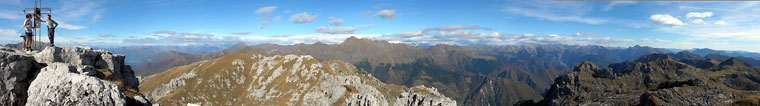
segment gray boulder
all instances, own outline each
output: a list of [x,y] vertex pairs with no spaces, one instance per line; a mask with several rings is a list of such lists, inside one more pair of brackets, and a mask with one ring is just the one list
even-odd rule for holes
[[52,67],[50,66],[43,69],[37,76],[38,78],[32,82],[27,91],[29,95],[26,106],[121,106],[125,105],[125,97],[119,90],[117,85],[104,81],[94,77],[69,72],[70,69],[62,64],[54,64],[58,67]]

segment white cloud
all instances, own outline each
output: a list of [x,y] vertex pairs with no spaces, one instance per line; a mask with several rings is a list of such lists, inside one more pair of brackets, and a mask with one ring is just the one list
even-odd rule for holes
[[491,28],[478,26],[479,25],[450,25],[450,26],[432,27],[426,28],[422,31],[424,32],[435,31],[449,31],[466,30],[487,30],[485,31],[491,30]]
[[239,35],[248,35],[252,33],[253,32],[233,32],[230,34]]
[[327,18],[329,19],[329,22],[327,22],[331,25],[335,25],[338,26],[342,24],[343,24],[344,21],[345,20],[332,17]]
[[394,16],[396,12],[396,10],[382,10],[373,15],[373,17],[379,17],[381,18],[390,20],[395,18],[395,16]]
[[289,19],[289,21],[299,24],[307,23],[312,22],[318,17],[318,14],[312,15],[311,15],[306,12],[303,12],[298,14],[292,15]]
[[572,21],[589,24],[602,24],[608,21],[608,19],[592,17],[583,16],[592,9],[593,5],[587,4],[583,2],[559,2],[552,0],[509,0],[510,3],[500,10],[503,12],[521,15],[530,17],[534,17],[547,20],[556,21]]
[[358,30],[358,28],[350,27],[325,27],[321,26],[316,28],[315,27],[315,32],[327,34],[353,34],[354,32],[354,31]]
[[105,34],[100,34],[97,36],[102,37],[114,37],[114,35],[113,34],[109,34],[103,33]]
[[681,25],[686,25],[683,22],[676,18],[671,16],[672,15],[666,14],[655,14],[657,15],[652,15],[649,19],[652,21],[657,24],[672,25],[676,26]]
[[705,20],[699,19],[694,19],[693,21],[692,19],[692,23],[701,24],[705,24],[707,23],[703,21]]
[[[424,44],[433,45],[438,44],[461,45],[519,45],[542,44],[563,44],[584,45],[589,44],[611,46],[626,46],[633,45],[638,42],[643,42],[631,39],[619,38],[612,38],[608,37],[596,39],[592,37],[587,37],[595,34],[584,34],[578,33],[579,36],[569,35],[566,36],[554,34],[545,35],[529,34],[514,34],[494,32],[474,32],[470,30],[461,30],[469,28],[465,27],[456,27],[444,26],[442,27],[434,27],[435,31],[428,28],[419,31],[384,34],[381,36],[370,38],[377,40],[385,40],[390,42],[412,44]],[[468,27],[475,29],[483,29],[476,27]],[[647,40],[652,42],[655,40]]]
[[719,25],[725,25],[727,23],[724,21],[716,21],[718,22],[714,22],[714,24]]
[[262,7],[256,10],[255,12],[256,14],[269,13],[277,9],[279,7],[275,6],[265,6],[267,7]]
[[700,18],[704,18],[713,16],[713,13],[711,12],[690,12],[686,14],[686,18],[690,18],[695,17]]
[[216,36],[215,34],[207,33],[201,33],[179,32],[167,30],[162,30],[147,34],[147,37],[139,38],[133,38],[123,39],[122,41],[130,44],[147,45],[194,45],[217,44],[224,44],[232,42],[239,42],[242,40],[238,37],[228,36]]
[[290,10],[284,10],[283,13],[286,14],[290,13],[292,11]]
[[273,18],[269,16],[265,16],[267,17],[261,17],[258,19],[262,21],[260,26],[259,29],[265,29],[266,25],[270,22],[275,21],[280,21],[281,17],[280,19],[280,16],[277,16]]
[[614,6],[623,6],[628,5],[635,4],[638,2],[634,1],[611,1],[609,4],[602,8],[604,9],[601,10],[607,11],[612,10]]
[[240,41],[245,42],[248,44],[270,43],[277,44],[286,45],[299,44],[303,43],[308,44],[319,42],[327,44],[337,44],[341,43],[349,37],[353,36],[359,38],[371,38],[381,36],[377,34],[322,34],[318,33],[316,34],[295,35],[279,36],[252,36],[242,37]]
[[21,38],[19,36],[20,33],[13,29],[0,29],[0,43],[4,43],[2,44],[9,43],[16,43],[21,41]]

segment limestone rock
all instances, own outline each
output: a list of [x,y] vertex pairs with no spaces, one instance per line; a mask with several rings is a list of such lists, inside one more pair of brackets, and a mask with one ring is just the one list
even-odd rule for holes
[[4,106],[19,105],[23,105],[26,103],[27,93],[26,91],[29,85],[34,78],[35,75],[39,70],[41,66],[35,61],[33,57],[26,54],[21,51],[17,51],[13,49],[2,47],[0,47],[0,105]]
[[27,106],[103,106],[118,106],[125,105],[125,97],[118,89],[117,85],[103,81],[97,78],[68,72],[68,70],[59,70],[64,68],[58,68],[58,70],[44,70],[38,74],[39,78],[33,81],[30,86],[28,91],[29,95]]
[[[64,46],[58,46],[54,47],[50,47],[38,52],[34,52],[22,51],[10,48],[0,47],[0,105],[5,106],[15,105],[14,106],[28,105],[32,106],[63,105],[127,105],[127,104],[150,105],[150,102],[144,99],[137,88],[139,82],[128,65],[124,65],[124,56],[101,50],[94,50],[88,47]],[[129,97],[125,96],[129,93]]]

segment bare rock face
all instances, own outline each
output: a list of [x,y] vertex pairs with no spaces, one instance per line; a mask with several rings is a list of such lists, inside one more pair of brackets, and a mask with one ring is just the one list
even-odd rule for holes
[[410,90],[401,94],[394,104],[394,106],[408,106],[412,105],[421,106],[454,106],[456,105],[456,101],[451,100],[447,98],[443,95],[438,92],[437,89],[433,88],[428,88],[423,85],[419,85],[421,86],[417,86],[410,88]]
[[121,106],[126,104],[124,98],[126,98],[119,90],[116,84],[106,82],[95,77],[88,76],[71,72],[72,67],[68,67],[67,64],[51,64],[40,72],[37,76],[38,78],[32,82],[27,92],[29,95],[26,106],[107,106]]
[[358,71],[353,65],[340,61],[334,61],[320,62],[308,55],[265,56],[236,53],[211,60],[198,62],[188,65],[177,67],[144,79],[149,82],[141,83],[140,88],[150,101],[163,105],[184,105],[188,104],[209,105],[312,105],[317,106],[334,105],[359,106],[418,105],[441,105],[445,106],[456,105],[456,102],[441,94],[435,89],[420,86],[411,88],[383,83],[368,74]]
[[[137,86],[139,82],[128,65],[124,65],[124,56],[101,50],[94,50],[88,47],[57,46],[55,47],[50,47],[38,52],[28,52],[4,47],[0,47],[0,74],[0,94],[0,105],[4,106],[8,106],[12,105],[16,106],[27,105],[33,106],[62,105],[81,105],[85,106],[98,105],[150,105],[138,92]],[[138,102],[141,97],[146,102]],[[127,93],[126,91],[136,92],[134,93]]]
[[2,47],[0,47],[0,105],[4,106],[19,105],[24,105],[26,102],[27,94],[26,90],[28,89],[29,85],[34,78],[36,74],[42,66],[35,61],[33,57],[20,51],[17,51],[13,49]]
[[[667,55],[659,54],[652,54],[633,61],[611,64],[608,69],[599,69],[588,62],[580,63],[573,72],[557,78],[543,100],[537,103],[533,102],[522,102],[516,105],[608,105],[616,106],[619,105],[641,105],[645,106],[679,105],[711,106],[714,105],[760,105],[760,94],[759,89],[755,86],[760,86],[760,68],[746,66],[736,59],[729,59],[722,63],[739,63],[739,65],[728,65],[718,68],[700,68],[677,61]],[[701,61],[714,61],[712,60],[698,60]]]

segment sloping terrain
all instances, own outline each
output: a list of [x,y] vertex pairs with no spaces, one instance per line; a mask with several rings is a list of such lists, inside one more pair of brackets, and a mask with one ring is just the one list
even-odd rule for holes
[[589,62],[583,62],[577,65],[573,71],[556,79],[552,87],[543,100],[537,103],[523,102],[518,105],[659,105],[759,105],[760,101],[760,68],[750,66],[735,58],[730,58],[726,60],[707,59],[695,60],[701,58],[687,52],[682,52],[675,54],[651,54],[638,59],[609,65],[607,69],[601,69]]
[[435,105],[456,105],[456,102],[437,92],[436,88],[429,88],[422,86],[409,88],[401,86],[383,83],[366,73],[357,70],[353,65],[340,61],[332,61],[320,62],[310,56],[304,55],[299,56],[293,55],[267,57],[262,55],[252,54],[234,53],[215,59],[193,63],[188,65],[172,68],[166,71],[144,79],[144,83],[139,86],[150,100],[163,105],[182,105],[189,104],[212,105],[342,105],[422,105],[426,106]]
[[510,105],[520,100],[529,99],[537,100],[541,98],[541,94],[547,90],[553,79],[571,70],[572,64],[586,60],[606,64],[623,61],[652,53],[665,53],[669,50],[638,46],[622,49],[597,46],[538,45],[512,46],[463,46],[435,45],[428,48],[423,48],[402,44],[398,44],[351,37],[346,39],[343,43],[330,45],[321,43],[309,44],[284,45],[264,44],[244,47],[234,46],[218,52],[178,56],[170,56],[151,63],[136,68],[144,71],[159,72],[182,63],[188,64],[194,62],[211,59],[231,53],[261,54],[266,56],[292,54],[313,56],[316,60],[341,60],[355,65],[359,70],[367,72],[381,81],[386,83],[413,86],[423,85],[438,88],[441,93],[456,100],[463,105]]

